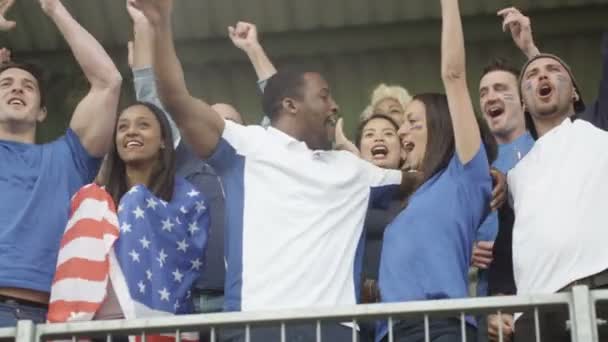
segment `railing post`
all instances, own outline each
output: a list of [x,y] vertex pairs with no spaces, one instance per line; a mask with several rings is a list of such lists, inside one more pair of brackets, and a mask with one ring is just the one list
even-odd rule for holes
[[30,320],[20,320],[17,324],[16,334],[15,338],[15,342],[35,342],[36,332],[35,330],[36,326],[34,322]]
[[571,328],[571,333],[572,341],[574,342],[597,341],[597,329],[595,317],[595,309],[588,286],[574,286],[572,289]]

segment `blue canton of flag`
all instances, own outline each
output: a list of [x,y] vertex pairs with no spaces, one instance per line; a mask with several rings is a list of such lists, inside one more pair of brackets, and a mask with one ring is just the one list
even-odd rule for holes
[[142,185],[137,185],[122,197],[118,210],[118,221],[120,225],[120,236],[115,245],[116,258],[124,276],[130,296],[137,308],[142,304],[149,309],[177,314],[192,313],[192,301],[190,297],[190,290],[203,271],[205,250],[208,237],[209,217],[204,196],[183,178],[176,178],[173,197],[170,204],[159,198]]

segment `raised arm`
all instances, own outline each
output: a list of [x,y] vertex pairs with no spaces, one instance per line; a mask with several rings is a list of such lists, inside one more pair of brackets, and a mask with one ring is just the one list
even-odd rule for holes
[[122,79],[121,75],[110,58],[96,39],[78,24],[59,0],[40,0],[41,7],[46,14],[55,24],[67,42],[75,58],[90,84],[90,90],[77,106],[72,116],[70,127],[79,137],[84,147],[92,156],[99,157],[105,155],[111,145]]
[[164,108],[158,96],[152,65],[153,39],[154,39],[152,26],[142,12],[135,8],[132,4],[133,0],[127,0],[127,10],[133,22],[134,37],[134,41],[128,43],[128,57],[129,65],[132,70],[135,93],[137,101],[139,101],[151,103],[159,107],[170,123],[174,142],[174,147],[177,147],[181,139],[181,135],[177,126],[169,114]]
[[6,16],[6,12],[11,8],[14,3],[15,0],[0,0],[0,31],[8,31],[12,29],[16,26],[16,22],[15,21],[7,20],[5,16]]
[[238,48],[244,51],[247,55],[254,68],[259,81],[266,81],[278,71],[276,69],[270,60],[259,42],[257,30],[256,26],[250,23],[244,22],[238,22],[234,27],[232,26],[228,27],[229,36],[234,45]]
[[442,78],[448,101],[449,109],[453,125],[455,140],[456,151],[460,161],[464,164],[468,163],[475,155],[481,146],[481,137],[467,85],[466,77],[464,40],[458,0],[441,0],[442,16],[441,68]]
[[522,14],[517,8],[510,7],[501,10],[496,13],[503,18],[502,28],[503,32],[510,31],[513,40],[516,45],[524,54],[529,60],[540,53],[534,42],[530,19]]
[[182,134],[199,156],[206,159],[214,152],[225,127],[224,119],[205,102],[192,96],[187,88],[182,67],[177,57],[172,36],[171,17],[173,6],[173,0],[135,0],[133,3],[135,7],[142,11],[148,19],[154,30],[153,59],[154,72],[159,96],[166,110],[170,113],[180,129]]

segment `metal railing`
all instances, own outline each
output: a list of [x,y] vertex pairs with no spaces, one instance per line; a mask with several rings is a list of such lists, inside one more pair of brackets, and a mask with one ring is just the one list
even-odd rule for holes
[[[229,328],[240,328],[244,330],[244,340],[249,342],[252,329],[271,326],[277,327],[280,332],[280,341],[288,341],[286,332],[290,325],[304,323],[316,326],[316,340],[321,341],[321,323],[330,322],[354,323],[383,319],[389,322],[388,342],[393,342],[392,323],[402,319],[414,318],[424,320],[425,340],[430,341],[429,321],[437,317],[460,317],[463,341],[465,341],[465,315],[475,315],[506,312],[533,312],[536,326],[536,340],[541,342],[539,319],[539,312],[560,307],[568,310],[570,317],[569,326],[573,342],[588,342],[597,341],[598,332],[597,324],[607,324],[596,319],[596,303],[608,300],[608,290],[591,291],[585,286],[576,286],[569,292],[546,295],[491,297],[363,305],[322,309],[287,310],[263,312],[244,312],[190,315],[128,320],[99,321],[53,324],[34,324],[30,321],[20,321],[16,328],[0,328],[0,340],[13,339],[17,342],[34,342],[70,338],[74,341],[80,337],[105,337],[108,342],[112,342],[112,336],[140,335],[144,337],[151,334],[166,333],[175,334],[176,341],[180,342],[180,332],[209,330],[210,341],[218,341],[218,330]],[[353,328],[352,340],[356,342],[357,332]],[[499,330],[499,341],[503,340],[502,330]]]

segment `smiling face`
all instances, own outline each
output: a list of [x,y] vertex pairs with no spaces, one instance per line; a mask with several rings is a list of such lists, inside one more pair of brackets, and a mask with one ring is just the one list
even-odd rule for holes
[[392,169],[398,169],[401,161],[401,143],[397,134],[397,129],[394,124],[385,118],[377,117],[369,120],[363,127],[361,133],[360,145],[361,157],[366,160],[380,167]]
[[9,68],[0,73],[0,123],[13,123],[35,127],[36,123],[43,121],[46,116],[46,111],[41,106],[41,96],[38,82],[34,76],[26,70],[18,68]]
[[423,102],[419,100],[414,100],[409,103],[405,110],[405,120],[398,132],[406,156],[404,165],[403,166],[404,169],[419,169],[425,156],[428,134],[426,116],[426,108]]
[[523,109],[517,88],[517,77],[512,73],[501,70],[496,70],[487,73],[482,77],[479,88],[480,104],[485,119],[493,135],[497,137],[500,143],[506,143],[511,141],[525,131],[525,121]]
[[541,57],[530,63],[523,74],[521,87],[523,100],[528,111],[536,120],[555,119],[553,118],[565,117],[574,112],[574,99],[576,95],[572,80],[569,73],[561,63],[554,59],[549,57]]
[[146,107],[142,105],[136,105],[130,107],[123,111],[118,120],[117,125],[115,141],[116,147],[121,160],[126,164],[153,164],[158,161],[161,148],[165,148],[165,143],[162,137],[160,124],[154,114]]

